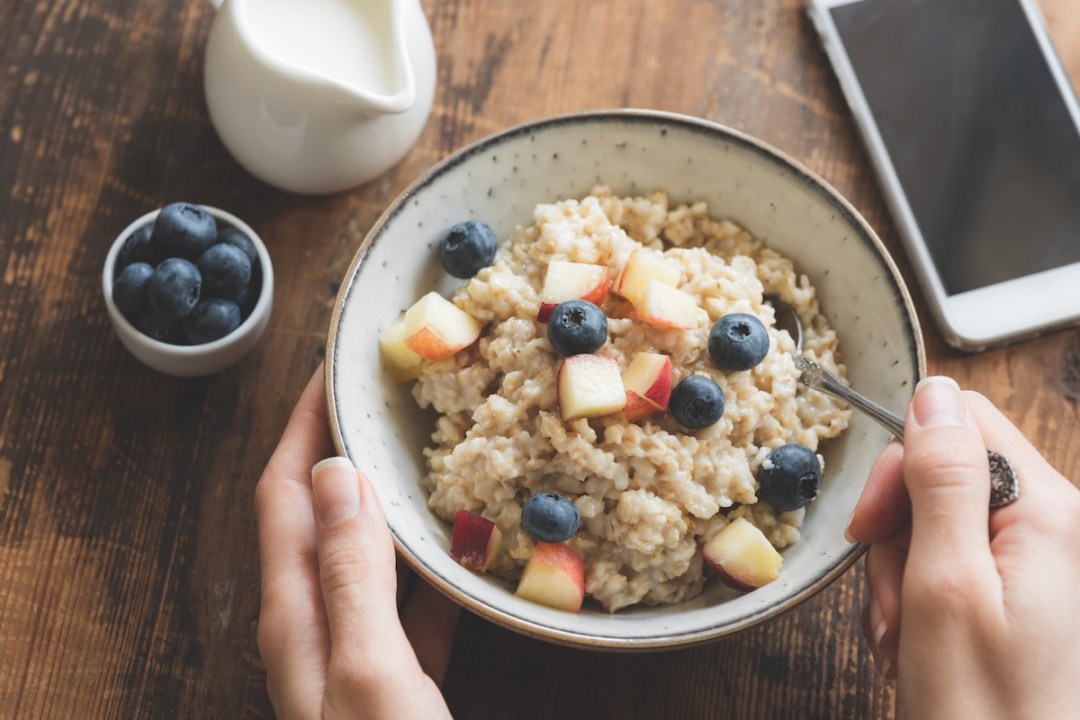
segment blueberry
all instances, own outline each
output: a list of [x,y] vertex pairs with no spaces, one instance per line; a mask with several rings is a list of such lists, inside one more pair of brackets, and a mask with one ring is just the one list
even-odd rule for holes
[[753,315],[742,313],[724,315],[714,325],[709,334],[708,345],[709,352],[716,364],[723,369],[734,371],[748,370],[760,363],[769,350],[770,340],[767,330],[758,318]]
[[795,510],[804,506],[816,496],[821,476],[821,466],[816,454],[807,447],[797,444],[789,444],[772,451],[759,469],[757,480],[759,484],[758,499],[766,502],[779,512]]
[[700,429],[716,423],[723,415],[725,403],[723,391],[712,379],[702,375],[691,375],[679,382],[672,391],[669,400],[669,411],[680,424],[691,429]]
[[440,249],[440,259],[444,268],[450,275],[460,278],[471,278],[493,261],[497,247],[497,240],[492,228],[480,220],[469,220],[452,226],[443,240]]
[[183,329],[185,338],[193,344],[201,344],[211,342],[227,335],[238,327],[241,321],[239,308],[235,303],[224,299],[211,297],[200,301],[193,311],[183,321]]
[[581,300],[570,300],[560,304],[553,310],[548,322],[547,334],[550,343],[557,353],[564,356],[593,352],[603,346],[607,339],[608,328],[607,319],[603,311],[593,303]]
[[148,305],[146,288],[148,281],[155,271],[152,266],[144,262],[135,262],[125,267],[113,283],[112,298],[117,307],[128,320],[132,321],[140,311]]
[[258,262],[258,254],[254,242],[242,231],[233,227],[228,227],[221,230],[217,237],[217,243],[225,243],[236,247],[242,251],[247,257],[249,261],[254,267]]
[[132,323],[141,333],[155,340],[172,344],[184,344],[184,339],[181,320],[173,318],[164,318],[155,313],[150,307],[146,307],[133,318]]
[[200,299],[202,279],[197,267],[188,260],[180,258],[168,258],[159,264],[147,283],[147,294],[150,306],[156,314],[164,318],[181,319],[189,315]]
[[247,317],[251,313],[258,301],[261,291],[261,279],[257,277],[253,277],[251,281],[232,299],[236,304],[240,311],[242,319]]
[[180,257],[194,261],[215,242],[217,235],[217,227],[213,216],[200,206],[188,203],[174,203],[162,208],[153,226],[152,238],[164,257]]
[[203,287],[206,294],[227,298],[235,298],[251,279],[252,266],[247,256],[236,246],[225,243],[217,243],[204,252],[198,259],[197,266],[203,278]]
[[564,542],[573,536],[577,530],[580,522],[580,516],[576,506],[567,498],[554,492],[547,492],[529,497],[523,508],[521,518],[522,526],[535,540],[554,543]]
[[143,225],[131,233],[125,240],[118,254],[116,266],[117,273],[121,272],[124,268],[133,263],[138,262],[146,263],[152,266],[156,265],[163,257],[156,244],[152,240],[152,225]]

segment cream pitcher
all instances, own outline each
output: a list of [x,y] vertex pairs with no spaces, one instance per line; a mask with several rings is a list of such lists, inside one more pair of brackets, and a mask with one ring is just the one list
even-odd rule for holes
[[378,176],[400,160],[417,139],[431,110],[435,83],[435,54],[431,33],[418,0],[210,0],[217,8],[205,52],[204,87],[210,118],[223,143],[240,164],[259,179],[286,191],[314,194],[331,193],[351,188]]

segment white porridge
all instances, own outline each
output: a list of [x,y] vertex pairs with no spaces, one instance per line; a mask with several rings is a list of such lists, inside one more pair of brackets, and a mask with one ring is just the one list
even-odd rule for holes
[[[429,473],[422,480],[431,510],[450,522],[460,508],[475,511],[496,524],[503,540],[486,570],[511,580],[519,578],[537,543],[521,526],[522,504],[532,495],[553,491],[571,500],[580,515],[580,529],[567,542],[583,559],[585,593],[610,611],[636,604],[674,603],[697,595],[707,580],[701,546],[738,517],[747,519],[779,550],[798,541],[805,508],[781,513],[758,499],[755,475],[771,451],[793,442],[817,452],[820,441],[840,435],[848,425],[849,413],[838,401],[799,386],[792,356],[795,344],[787,332],[774,329],[773,309],[762,297],[773,293],[796,309],[805,327],[804,353],[827,369],[843,377],[835,333],[819,311],[814,289],[790,262],[729,221],[712,219],[704,203],[672,206],[662,191],[646,197],[618,198],[605,188],[595,188],[588,197],[537,206],[532,227],[518,229],[499,246],[494,262],[462,285],[449,299],[484,327],[478,341],[444,359],[424,363],[413,389],[416,402],[439,413],[427,455]],[[650,250],[679,271],[677,287],[696,301],[691,329],[660,327],[639,321],[628,301],[612,292],[601,303],[608,325],[607,341],[595,354],[615,359],[622,371],[641,350],[670,356],[672,385],[693,374],[711,377],[723,392],[724,410],[719,422],[699,430],[689,430],[664,411],[629,421],[623,412],[563,420],[556,377],[562,359],[549,342],[545,324],[537,320],[545,274],[552,260],[604,266],[615,276],[641,247]],[[709,356],[708,339],[712,324],[728,313],[748,313],[760,319],[772,340],[766,356],[749,371],[720,370]]]

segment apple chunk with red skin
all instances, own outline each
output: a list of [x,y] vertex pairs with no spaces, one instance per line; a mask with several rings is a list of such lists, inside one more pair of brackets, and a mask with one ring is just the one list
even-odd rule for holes
[[557,388],[561,417],[566,420],[597,417],[617,412],[623,409],[628,400],[616,358],[592,354],[579,354],[567,357],[562,361],[557,374]]
[[739,517],[716,533],[703,547],[704,558],[726,584],[738,590],[749,591],[762,586],[778,578],[782,564],[782,557],[765,536],[762,531],[744,518]]
[[424,358],[407,347],[405,343],[405,324],[404,317],[400,316],[379,336],[379,348],[388,370],[396,382],[402,383],[419,377],[423,366]]
[[655,412],[667,410],[672,387],[672,369],[670,357],[661,353],[638,352],[621,375],[627,396],[624,412],[628,421],[633,421]]
[[426,294],[405,312],[404,344],[410,350],[428,360],[436,360],[449,357],[471,344],[480,336],[481,326],[475,319],[452,303],[434,291]]
[[651,278],[649,279],[633,304],[635,318],[649,325],[667,328],[690,329],[697,327],[698,321],[698,303],[694,297],[676,288]]
[[580,610],[584,597],[584,571],[582,558],[575,550],[565,543],[555,543],[537,542],[533,553],[524,570],[515,593],[518,597],[558,609],[574,612]]
[[460,508],[455,515],[453,527],[450,554],[462,566],[474,572],[481,572],[486,570],[501,546],[502,534],[494,522],[485,518],[478,513]]
[[635,304],[650,279],[672,287],[677,286],[680,276],[680,270],[666,261],[658,254],[648,250],[639,249],[633,252],[615,281],[613,291]]
[[611,274],[609,268],[599,265],[555,260],[549,263],[541,292],[541,302],[537,318],[541,322],[547,322],[555,308],[563,302],[578,299],[602,306],[611,287]]

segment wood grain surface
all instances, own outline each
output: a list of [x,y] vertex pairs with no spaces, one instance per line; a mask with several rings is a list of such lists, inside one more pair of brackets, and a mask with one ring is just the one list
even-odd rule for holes
[[[416,148],[385,176],[351,192],[313,199],[278,192],[249,177],[227,154],[208,122],[202,91],[202,55],[214,11],[203,0],[0,0],[0,718],[255,718],[271,716],[255,641],[259,571],[251,492],[300,390],[321,359],[329,317],[340,279],[366,230],[395,195],[433,163],[464,144],[516,123],[564,111],[630,106],[670,110],[716,120],[760,137],[803,161],[846,195],[878,230],[911,278],[842,96],[798,0],[424,0],[438,52],[438,87],[433,114]],[[807,603],[765,626],[699,648],[641,655],[597,654],[529,641],[470,616],[461,620],[445,693],[460,718],[898,718],[895,691],[878,679],[857,625],[866,594],[859,566]],[[260,231],[278,270],[275,311],[262,345],[238,365],[209,379],[183,380],[156,374],[129,356],[110,329],[100,291],[100,271],[109,243],[134,217],[180,198],[230,210]],[[932,372],[950,374],[999,403],[1063,473],[1080,478],[1080,444],[1074,443],[1080,388],[1080,334],[1072,330],[976,356],[947,349],[920,300]],[[1073,0],[1044,0],[1043,7],[1066,65],[1080,78],[1080,5]]]

